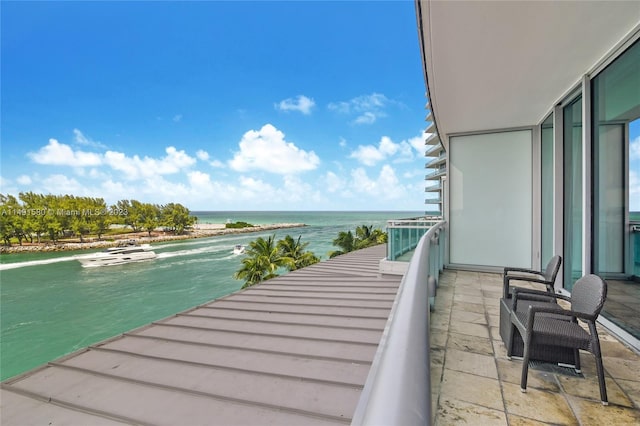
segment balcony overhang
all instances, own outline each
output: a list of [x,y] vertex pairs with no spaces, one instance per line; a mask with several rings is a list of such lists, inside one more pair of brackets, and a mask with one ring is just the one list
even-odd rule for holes
[[539,123],[550,110],[564,96],[626,36],[640,28],[640,1],[577,1],[565,2],[543,1],[449,1],[417,0],[416,5],[423,63],[430,104],[438,131],[447,150],[447,135],[458,133],[529,126]]

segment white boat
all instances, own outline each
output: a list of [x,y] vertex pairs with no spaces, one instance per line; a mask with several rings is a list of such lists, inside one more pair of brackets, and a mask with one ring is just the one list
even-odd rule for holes
[[154,252],[149,244],[139,244],[134,240],[128,240],[119,243],[116,247],[111,247],[99,252],[86,255],[74,256],[80,262],[83,267],[92,267],[118,265],[128,263],[151,260],[157,257],[156,253]]
[[236,255],[244,254],[246,249],[245,246],[238,244],[239,245],[235,245],[233,250],[233,254]]

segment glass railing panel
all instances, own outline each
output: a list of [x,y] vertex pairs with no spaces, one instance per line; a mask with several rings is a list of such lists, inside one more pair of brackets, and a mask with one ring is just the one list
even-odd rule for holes
[[404,254],[414,250],[417,246],[419,241],[422,237],[440,218],[415,218],[417,219],[393,220],[387,222],[387,232],[388,236],[387,253],[387,260],[395,261]]
[[630,239],[631,237],[632,256],[632,260],[633,264],[632,267],[632,273],[636,278],[640,278],[640,222],[636,223],[632,223]]

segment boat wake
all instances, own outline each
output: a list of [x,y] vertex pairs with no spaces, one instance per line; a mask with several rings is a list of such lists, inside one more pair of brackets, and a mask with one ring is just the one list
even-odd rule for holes
[[76,260],[72,255],[67,257],[62,257],[32,261],[20,262],[0,264],[0,271],[26,267],[57,263],[69,261]]
[[191,249],[183,250],[179,250],[171,252],[166,252],[158,253],[158,258],[163,259],[176,257],[197,255],[207,253],[213,253],[222,251],[228,249],[228,245],[210,245],[202,247]]
[[[217,253],[226,252],[231,250],[230,245],[226,242],[232,239],[227,239],[218,239],[214,245],[209,240],[208,244],[203,246],[203,241],[196,241],[188,243],[160,245],[153,247],[157,254],[157,259],[166,259],[187,256],[192,256],[209,253]],[[0,271],[50,264],[72,261],[77,261],[76,255],[72,256],[67,256],[48,259],[0,264]],[[190,248],[182,250],[158,252],[160,250],[176,246],[184,247],[186,245],[190,246],[199,245],[202,247],[194,248]],[[232,254],[222,259],[229,259],[235,256]]]

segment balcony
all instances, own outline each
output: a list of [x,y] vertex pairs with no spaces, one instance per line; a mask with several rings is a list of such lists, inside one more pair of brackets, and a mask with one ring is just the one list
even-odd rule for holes
[[[432,133],[430,137],[428,137],[425,141],[425,145],[440,145],[440,140],[439,136],[436,133]],[[429,133],[429,129],[434,130],[436,130],[432,128],[435,127],[432,125],[425,130]]]
[[[76,352],[2,384],[2,409],[0,421],[3,425],[51,423],[86,424],[248,424],[351,424],[355,425],[462,424],[640,424],[640,357],[601,328],[600,333],[610,407],[600,406],[593,357],[583,356],[582,377],[571,376],[560,369],[546,370],[544,365],[530,367],[528,393],[519,392],[521,361],[508,359],[498,332],[502,280],[499,274],[442,270],[448,232],[445,223],[433,218],[419,219],[433,224],[420,240],[404,277],[380,274],[378,265],[385,253],[383,245],[350,253],[291,273],[156,322]],[[391,221],[391,228],[418,226],[415,220]]]
[[437,184],[425,187],[425,192],[438,192],[442,190],[442,185],[441,183],[437,183]]
[[444,151],[441,145],[437,144],[439,145],[434,145],[428,149],[425,153],[426,158],[427,157],[433,157],[442,155],[441,153]]
[[571,374],[572,370],[540,363],[530,367],[527,393],[520,392],[521,359],[506,359],[506,350],[498,332],[498,313],[497,302],[502,290],[502,277],[498,274],[458,271],[446,271],[440,276],[434,310],[430,317],[432,424],[554,424],[597,425],[638,424],[640,420],[640,379],[637,372],[640,367],[640,356],[629,349],[604,329],[598,326],[602,349],[610,406],[604,407],[600,404],[594,357],[585,352],[582,357],[582,377]]
[[447,171],[446,167],[442,167],[430,173],[429,173],[425,176],[425,180],[431,180],[438,179],[441,177],[446,175],[446,171]]
[[427,163],[426,166],[428,168],[435,168],[435,167],[440,165],[446,163],[446,154],[443,154]]

